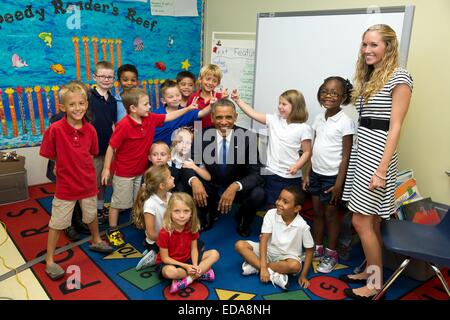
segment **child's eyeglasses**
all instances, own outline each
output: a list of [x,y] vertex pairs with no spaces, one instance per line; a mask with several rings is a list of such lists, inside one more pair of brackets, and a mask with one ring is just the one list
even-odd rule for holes
[[334,98],[340,97],[342,95],[334,91],[330,91],[322,90],[319,92],[320,96],[325,96],[329,95]]
[[114,76],[110,76],[98,75],[94,74],[95,76],[103,80],[106,80],[110,81],[114,80],[115,77]]

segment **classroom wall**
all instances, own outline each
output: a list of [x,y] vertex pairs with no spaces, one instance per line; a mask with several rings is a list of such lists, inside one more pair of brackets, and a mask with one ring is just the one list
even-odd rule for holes
[[[205,63],[210,61],[211,36],[213,31],[246,32],[256,32],[256,12],[318,10],[356,8],[360,8],[366,5],[393,6],[412,4],[416,5],[408,63],[408,68],[414,79],[414,90],[409,112],[405,121],[399,146],[400,169],[413,168],[422,196],[431,196],[434,201],[450,204],[450,179],[444,172],[450,169],[450,126],[448,122],[450,118],[450,95],[448,75],[444,72],[450,71],[450,21],[450,0],[418,0],[402,1],[380,0],[376,2],[363,0],[341,0],[337,2],[326,0],[309,1],[305,0],[226,0],[207,0],[206,5],[205,30]],[[18,154],[25,155],[29,186],[49,181],[45,177],[46,161],[38,155],[38,147],[17,149]]]
[[207,0],[205,23],[205,62],[209,64],[212,32],[255,32],[257,12],[275,12],[359,8],[376,5],[382,7],[390,6],[415,5],[415,12],[407,68],[414,78],[414,89],[409,111],[404,125],[398,150],[400,160],[399,169],[413,169],[417,180],[419,190],[422,196],[431,196],[434,201],[450,204],[450,178],[444,172],[450,169],[450,92],[449,88],[450,54],[450,0],[411,0],[407,1],[399,0],[341,0],[337,1],[323,0],[226,0]]

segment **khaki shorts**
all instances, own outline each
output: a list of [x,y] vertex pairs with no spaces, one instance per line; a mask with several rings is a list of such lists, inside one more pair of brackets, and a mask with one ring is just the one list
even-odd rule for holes
[[[51,218],[49,223],[49,227],[56,230],[63,230],[70,226],[72,218],[73,211],[77,200],[69,201],[71,200],[62,200],[54,197],[52,204],[52,211]],[[82,211],[82,221],[87,224],[91,224],[97,216],[97,196],[92,196],[94,197],[86,198],[79,200]]]
[[113,192],[111,200],[111,207],[117,209],[127,209],[132,207],[137,196],[139,190],[141,186],[142,175],[135,177],[125,177],[113,176],[112,183],[113,188]]
[[97,187],[102,187],[101,177],[104,164],[104,156],[98,156],[94,157],[94,164],[96,172],[97,183]]
[[[282,254],[272,253],[268,251],[267,254],[267,259],[269,263],[272,262],[283,261],[288,259],[292,259],[298,261],[302,266],[300,257],[295,255],[290,255]],[[249,245],[250,244],[253,249],[253,251],[259,259],[260,254],[259,243],[248,240],[246,241]]]

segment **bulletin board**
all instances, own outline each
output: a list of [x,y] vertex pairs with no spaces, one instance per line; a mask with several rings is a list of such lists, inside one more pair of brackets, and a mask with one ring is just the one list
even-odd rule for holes
[[[159,86],[166,78],[174,78],[179,71],[187,70],[197,75],[201,66],[203,51],[203,30],[204,0],[121,0],[117,1],[93,0],[74,1],[54,0],[43,1],[33,0],[3,0],[0,9],[0,31],[2,35],[0,48],[0,150],[40,145],[43,133],[48,126],[49,117],[58,112],[59,97],[58,92],[63,84],[75,79],[81,80],[89,87],[94,84],[93,73],[95,63],[104,60],[110,61],[114,66],[115,72],[121,64],[134,64],[139,72],[139,86],[149,93],[153,107],[159,107]],[[120,89],[116,78],[112,91],[113,95]]]

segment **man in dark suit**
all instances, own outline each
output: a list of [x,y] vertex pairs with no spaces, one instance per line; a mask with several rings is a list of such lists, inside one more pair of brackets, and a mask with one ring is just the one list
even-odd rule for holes
[[237,222],[237,231],[242,237],[247,237],[251,234],[250,226],[256,214],[256,209],[264,203],[265,195],[263,188],[264,179],[260,176],[261,166],[258,155],[257,137],[254,132],[235,126],[237,115],[233,102],[227,99],[221,99],[213,104],[211,115],[213,126],[203,131],[195,133],[191,156],[197,164],[206,168],[211,175],[211,181],[206,181],[199,177],[191,170],[184,170],[184,180],[192,189],[192,195],[199,209],[199,216],[203,230],[211,229],[219,213],[226,214],[231,210],[233,203],[237,203],[239,207],[235,217]]

